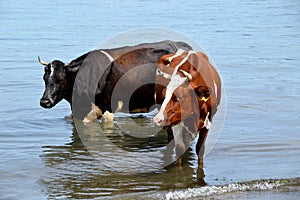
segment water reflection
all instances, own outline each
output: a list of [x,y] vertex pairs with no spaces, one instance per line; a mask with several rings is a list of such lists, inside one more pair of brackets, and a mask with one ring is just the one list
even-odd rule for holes
[[[122,169],[127,169],[123,166],[131,166],[135,164],[115,152],[109,156],[104,153],[103,155],[110,159],[106,163],[98,160],[94,151],[98,151],[101,144],[101,137],[95,132],[95,128],[100,126],[88,125],[90,126],[82,126],[85,132],[85,137],[82,136],[75,127],[73,128],[72,141],[62,146],[43,146],[43,155],[41,156],[48,171],[46,176],[42,177],[41,182],[44,187],[47,194],[50,198],[60,197],[73,198],[95,198],[113,196],[121,194],[138,194],[141,192],[200,186],[206,185],[204,178],[204,170],[195,168],[196,159],[191,149],[183,156],[184,162],[181,167],[173,164],[159,170],[142,172],[142,169],[137,173],[132,173],[132,171],[120,171],[114,169],[116,163],[122,165]],[[150,152],[164,147],[167,143],[166,134],[163,130],[154,137],[148,138],[137,138],[130,136],[116,128],[115,124],[102,123],[101,127],[110,141],[122,149],[131,153],[140,152]],[[158,159],[145,157],[140,159],[148,166],[155,165]],[[144,119],[133,119],[140,123],[149,123]],[[90,146],[86,148],[87,141]],[[90,145],[93,143],[98,145]]]

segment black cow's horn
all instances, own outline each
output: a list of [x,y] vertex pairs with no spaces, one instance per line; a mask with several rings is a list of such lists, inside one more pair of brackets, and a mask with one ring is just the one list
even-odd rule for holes
[[40,57],[39,55],[38,58],[38,59],[41,64],[47,66],[49,64],[47,62],[43,61]]

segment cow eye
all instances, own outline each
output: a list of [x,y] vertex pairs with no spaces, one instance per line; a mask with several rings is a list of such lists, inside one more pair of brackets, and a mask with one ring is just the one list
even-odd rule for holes
[[179,96],[175,99],[178,101],[182,100],[184,97],[183,96]]
[[63,83],[65,81],[63,80],[58,80],[58,79],[54,82],[59,83]]
[[164,59],[163,64],[166,65],[170,64],[170,61],[169,60],[165,60]]

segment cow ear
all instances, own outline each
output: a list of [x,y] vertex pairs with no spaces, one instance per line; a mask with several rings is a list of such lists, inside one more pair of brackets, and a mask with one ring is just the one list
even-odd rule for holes
[[78,72],[80,65],[80,64],[75,65],[71,63],[69,64],[65,64],[64,68],[65,67],[69,72]]
[[199,87],[195,88],[195,92],[196,94],[201,100],[206,101],[207,101],[210,96],[211,92],[211,88],[207,86],[197,86]]
[[65,69],[66,67],[67,71],[72,72],[78,72],[80,65],[75,66],[69,65],[65,65]]
[[85,54],[76,59],[71,61],[70,63],[65,65],[65,67],[66,67],[68,71],[72,72],[76,72],[80,69],[79,68],[84,61],[85,57],[86,59],[87,54]]

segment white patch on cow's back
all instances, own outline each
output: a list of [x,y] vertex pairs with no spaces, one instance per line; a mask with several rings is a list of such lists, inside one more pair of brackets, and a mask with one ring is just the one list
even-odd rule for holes
[[114,60],[114,58],[107,52],[103,50],[100,50],[101,53],[105,54],[105,55],[112,63]]

